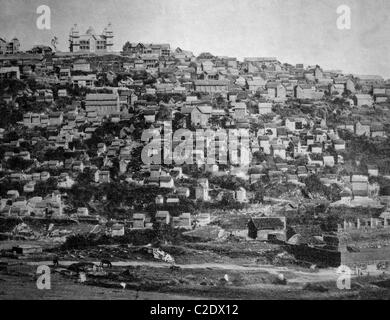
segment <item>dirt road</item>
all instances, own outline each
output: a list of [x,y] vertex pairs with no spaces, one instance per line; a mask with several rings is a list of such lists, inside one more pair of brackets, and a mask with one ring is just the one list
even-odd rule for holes
[[[266,272],[273,275],[276,275],[288,273],[289,275],[288,279],[290,283],[322,282],[327,281],[336,281],[339,276],[336,268],[320,269],[314,272],[306,272],[289,268],[270,265],[243,265],[219,263],[201,263],[199,264],[179,264],[180,268],[185,269],[201,269],[224,270],[227,272],[230,270],[239,271],[253,271]],[[171,264],[155,261],[118,261],[112,263],[113,266],[120,267],[138,266],[156,268],[167,268],[171,266]],[[35,261],[33,262],[27,262],[27,264],[32,266],[45,265],[52,265],[52,261]],[[80,261],[60,261],[60,265],[65,267]],[[100,261],[82,261],[85,262],[91,262],[99,266]]]

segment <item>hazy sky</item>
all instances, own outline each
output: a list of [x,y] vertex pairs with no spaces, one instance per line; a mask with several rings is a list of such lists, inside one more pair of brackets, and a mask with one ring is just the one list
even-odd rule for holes
[[[390,13],[390,1],[386,0],[0,0],[0,36],[9,39],[16,37],[21,41],[22,49],[29,49],[35,44],[49,44],[54,35],[59,38],[59,50],[68,51],[68,36],[71,26],[77,22],[82,33],[91,25],[99,33],[107,23],[111,21],[115,33],[114,50],[118,52],[126,41],[170,43],[174,48],[179,47],[193,51],[196,55],[206,50],[216,55],[236,56],[241,59],[246,56],[274,56],[283,62],[311,64],[318,64],[327,69],[341,69],[346,72],[366,74],[379,74],[390,78],[390,22],[388,17]],[[352,26],[350,30],[339,30],[335,24],[338,17],[336,10],[342,3],[351,7]],[[36,10],[39,5],[48,5],[51,9],[51,30],[39,30],[36,26],[37,15]]]

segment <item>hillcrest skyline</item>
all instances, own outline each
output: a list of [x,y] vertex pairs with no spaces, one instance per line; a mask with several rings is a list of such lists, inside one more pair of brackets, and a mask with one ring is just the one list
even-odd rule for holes
[[[386,39],[390,29],[390,24],[386,14],[390,8],[390,2],[381,0],[367,1],[359,0],[315,2],[307,0],[285,1],[280,0],[264,1],[236,1],[232,0],[214,1],[197,0],[195,1],[117,0],[109,2],[87,0],[82,2],[71,0],[66,3],[55,0],[44,2],[51,10],[51,30],[40,30],[36,27],[37,9],[43,2],[35,0],[0,0],[1,7],[0,20],[1,37],[10,40],[15,37],[20,40],[21,50],[27,50],[37,44],[49,45],[55,35],[58,39],[57,51],[69,52],[69,31],[75,23],[82,32],[91,26],[99,32],[111,21],[115,37],[112,52],[120,52],[125,42],[169,43],[173,49],[177,47],[192,51],[196,56],[202,52],[209,52],[217,56],[227,56],[236,57],[242,61],[244,57],[257,56],[273,56],[283,63],[312,65],[317,64],[326,69],[340,69],[345,73],[377,75],[390,79],[390,45]],[[339,30],[336,23],[339,16],[336,9],[343,4],[351,9],[351,29]]]

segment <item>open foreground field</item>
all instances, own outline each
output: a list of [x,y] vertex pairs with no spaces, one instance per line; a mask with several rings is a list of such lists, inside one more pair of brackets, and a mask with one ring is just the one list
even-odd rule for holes
[[[175,267],[168,263],[151,258],[142,248],[138,248],[104,247],[91,250],[75,250],[56,254],[60,259],[59,266],[54,267],[51,258],[53,254],[51,251],[35,256],[14,258],[10,257],[2,257],[0,261],[0,299],[127,299],[134,300],[157,299],[161,300],[180,299],[360,299],[379,298],[386,299],[390,297],[386,280],[390,278],[386,270],[359,277],[352,277],[351,290],[338,290],[336,281],[340,275],[335,268],[315,269],[290,264],[280,265],[267,264],[260,258],[228,254],[229,244],[220,245],[217,254],[215,245],[212,251],[205,251],[205,247],[201,247],[203,254],[200,254],[196,244],[192,244],[188,247],[166,247],[169,251],[176,251],[176,262]],[[41,290],[37,288],[37,269],[39,265],[50,265],[51,290]],[[100,268],[100,259],[93,258],[94,250],[98,250],[102,256],[106,256],[106,252],[112,252],[112,267]],[[124,252],[128,252],[126,259],[117,255]],[[11,246],[13,242],[7,244],[3,243],[3,248]],[[86,275],[80,282],[80,274]],[[281,274],[286,281],[280,281]]]

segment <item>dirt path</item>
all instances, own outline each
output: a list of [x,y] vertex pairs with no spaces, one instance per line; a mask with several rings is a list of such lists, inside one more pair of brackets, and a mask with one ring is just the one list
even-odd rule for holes
[[[11,274],[0,274],[0,299],[61,299],[65,298],[80,299],[127,299],[134,300],[157,299],[161,300],[180,299],[224,298],[239,298],[274,299],[278,298],[289,299],[296,299],[300,297],[313,300],[313,292],[302,290],[305,284],[310,283],[327,282],[334,281],[334,290],[323,293],[314,293],[317,298],[332,298],[334,294],[339,295],[336,286],[336,281],[339,276],[336,269],[321,269],[317,271],[302,270],[292,267],[287,267],[267,265],[258,265],[252,264],[244,265],[217,263],[184,264],[179,266],[183,269],[198,274],[201,270],[205,275],[208,271],[220,271],[233,274],[242,272],[244,277],[251,277],[252,281],[242,286],[232,286],[228,288],[191,286],[187,288],[176,288],[170,292],[146,291],[124,290],[120,288],[106,288],[98,286],[86,286],[79,283],[74,279],[69,279],[56,272],[52,273],[52,290],[38,290],[35,283],[34,268],[39,265],[52,265],[52,261],[20,261],[21,268],[28,268],[21,273]],[[155,268],[168,268],[170,264],[157,261],[118,261],[112,263],[114,267],[141,266],[152,269],[143,270],[143,272],[159,272]],[[274,276],[283,274],[287,280],[287,285],[280,286],[267,282],[263,282],[263,277],[267,277],[265,273]],[[81,261],[60,261],[61,266],[65,267]]]
[[[317,282],[332,281],[336,281],[339,276],[336,268],[321,269],[315,272],[307,272],[296,270],[292,268],[269,265],[242,265],[218,263],[202,263],[198,264],[179,264],[180,268],[185,269],[200,269],[223,270],[230,271],[228,270],[241,271],[251,271],[268,272],[268,273],[276,276],[280,274],[287,273],[293,275],[289,277],[289,282],[294,283]],[[114,266],[120,267],[137,266],[159,268],[167,268],[171,266],[170,264],[162,262],[146,261],[119,261],[111,263]],[[27,264],[32,266],[45,265],[52,265],[52,261],[35,261],[33,262],[27,262]],[[65,267],[80,261],[60,261],[60,265]],[[100,261],[88,261],[99,265]]]
[[[178,264],[181,268],[186,269],[208,269],[206,268],[225,270],[241,270],[246,271],[257,270],[261,270],[261,266],[246,266],[233,264],[213,263],[201,263],[199,264]],[[167,263],[163,262],[145,261],[115,261],[111,264],[118,267],[137,266],[142,266],[151,267],[166,268],[171,266],[172,264]],[[26,264],[35,266],[40,265],[52,265],[52,261],[34,261],[32,262],[26,262]],[[80,262],[81,261],[65,261],[61,260],[60,265],[64,266],[68,266],[74,263]],[[93,263],[99,265],[101,261],[89,261],[83,260],[82,262],[86,262]]]

